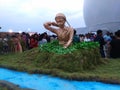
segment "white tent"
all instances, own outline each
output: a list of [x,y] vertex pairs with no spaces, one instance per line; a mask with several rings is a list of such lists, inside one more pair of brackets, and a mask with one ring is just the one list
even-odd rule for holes
[[104,31],[104,29],[108,30],[112,32],[117,31],[119,28],[120,30],[120,10],[119,12],[120,8],[120,0],[84,0],[84,9],[83,14],[84,12],[84,18],[86,25],[89,30],[87,31],[94,31],[98,29],[103,29]]

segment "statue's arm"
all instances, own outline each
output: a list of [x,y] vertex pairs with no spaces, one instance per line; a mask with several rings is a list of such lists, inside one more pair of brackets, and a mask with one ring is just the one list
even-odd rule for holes
[[44,27],[48,30],[56,34],[58,33],[58,29],[57,31],[56,28],[52,27],[53,26],[59,27],[58,26],[55,22],[46,22],[45,24],[44,22]]
[[70,28],[69,40],[68,41],[64,46],[64,48],[66,48],[71,45],[71,44],[73,40],[74,32],[73,28]]

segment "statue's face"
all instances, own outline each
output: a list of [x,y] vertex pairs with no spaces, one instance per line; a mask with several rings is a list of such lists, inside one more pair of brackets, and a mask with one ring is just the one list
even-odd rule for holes
[[64,26],[65,22],[65,19],[62,17],[58,17],[55,19],[57,24],[59,25],[57,26]]

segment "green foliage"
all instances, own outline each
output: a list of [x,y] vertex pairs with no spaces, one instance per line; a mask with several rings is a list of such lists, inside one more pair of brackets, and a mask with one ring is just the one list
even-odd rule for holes
[[63,47],[59,45],[58,41],[57,40],[43,45],[41,45],[39,47],[42,52],[43,51],[50,52],[58,54],[69,54],[74,52],[72,51],[75,51],[79,49],[93,49],[99,47],[99,43],[97,42],[82,42],[76,43],[67,48],[63,48]]

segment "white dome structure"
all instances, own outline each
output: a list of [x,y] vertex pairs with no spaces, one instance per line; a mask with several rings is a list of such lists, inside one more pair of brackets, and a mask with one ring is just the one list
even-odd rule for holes
[[91,31],[95,31],[99,29],[106,30],[108,30],[112,32],[117,31],[119,28],[120,30],[120,10],[119,12],[120,8],[120,0],[84,0],[84,8],[83,12],[84,14],[84,18],[86,25],[90,32]]

